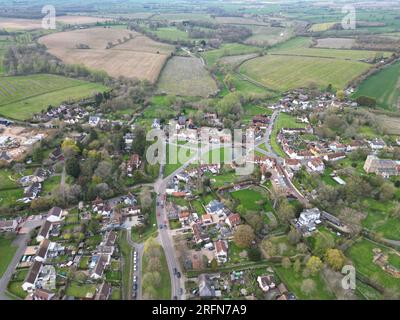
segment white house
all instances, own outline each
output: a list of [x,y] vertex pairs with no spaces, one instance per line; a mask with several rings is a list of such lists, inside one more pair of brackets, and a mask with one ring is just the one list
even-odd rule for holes
[[263,292],[267,292],[271,289],[274,289],[276,286],[274,277],[271,275],[266,275],[264,276],[258,276],[257,279],[259,286]]
[[312,209],[304,210],[300,215],[299,219],[297,220],[297,224],[300,228],[304,228],[308,231],[311,232],[315,230],[316,228],[315,226],[321,223],[321,213],[318,208],[314,208]]
[[49,212],[48,214],[47,221],[51,222],[52,223],[58,223],[62,221],[63,219],[63,211],[61,208],[57,207],[53,207]]

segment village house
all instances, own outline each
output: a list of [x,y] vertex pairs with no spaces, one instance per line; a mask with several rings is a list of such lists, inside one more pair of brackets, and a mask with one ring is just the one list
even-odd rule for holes
[[368,143],[371,149],[375,151],[384,149],[386,147],[386,143],[380,138],[375,138],[375,139],[368,141]]
[[201,244],[210,240],[209,236],[203,231],[201,225],[197,224],[198,223],[193,223],[192,225],[192,229],[195,243],[197,244]]
[[59,161],[63,161],[64,159],[63,154],[61,148],[58,147],[50,153],[49,158],[51,161],[55,162]]
[[345,152],[347,148],[346,145],[340,143],[335,141],[330,144],[329,143],[329,148],[334,152]]
[[236,213],[237,214],[231,214],[226,218],[225,223],[231,228],[233,228],[240,224],[241,224],[241,219],[240,215]]
[[307,171],[311,173],[323,173],[325,169],[325,166],[323,162],[320,158],[315,158],[307,162]]
[[42,189],[42,187],[41,183],[38,182],[34,182],[34,183],[24,189],[24,195],[25,199],[31,199],[29,200],[35,199],[38,197]]
[[52,223],[60,223],[63,219],[64,221],[64,212],[61,208],[57,207],[53,207],[48,213],[47,220],[48,221]]
[[202,223],[205,224],[209,224],[213,223],[213,220],[211,215],[209,214],[204,214],[201,219],[202,219]]
[[97,280],[103,277],[104,271],[109,262],[110,257],[105,255],[100,255],[95,266],[90,275],[90,278]]
[[217,200],[212,200],[205,208],[207,213],[209,214],[218,216],[219,219],[225,220],[228,215],[231,214],[231,213],[228,208],[225,207],[222,203]]
[[36,287],[36,283],[39,275],[43,267],[43,263],[36,261],[34,261],[34,262],[30,268],[26,277],[22,285],[22,289],[27,292],[32,292]]
[[191,217],[190,211],[186,210],[182,210],[181,212],[180,210],[178,217],[179,215],[179,221],[181,222],[182,226],[187,225],[190,220],[190,215]]
[[228,249],[227,242],[223,240],[219,240],[215,242],[215,257],[219,264],[222,264],[227,262],[228,258]]
[[343,152],[338,152],[336,153],[328,154],[324,156],[324,160],[328,162],[332,162],[341,160],[346,158],[346,154]]
[[311,232],[316,230],[316,225],[317,225],[321,223],[321,213],[319,209],[318,208],[314,208],[312,209],[307,209],[302,212],[297,220],[296,224],[301,231],[306,232]]
[[49,248],[50,242],[48,239],[44,239],[41,243],[40,247],[35,258],[36,261],[44,263],[46,260]]
[[97,127],[99,125],[101,118],[98,116],[90,116],[88,122],[88,124],[92,127]]
[[373,173],[381,176],[385,178],[390,178],[388,177],[400,175],[400,162],[392,160],[379,159],[379,158],[373,155],[369,155],[366,160],[364,166],[364,170],[368,173]]
[[209,275],[205,274],[201,274],[200,276],[199,274],[197,281],[199,288],[199,296],[202,298],[212,298],[216,296],[216,292],[214,288],[211,280]]
[[133,171],[139,169],[139,168],[141,164],[140,156],[137,154],[133,154],[130,158],[127,165],[127,172],[128,176],[132,176]]
[[48,301],[53,300],[54,296],[55,298],[55,293],[51,292],[51,291],[40,288],[41,289],[36,289],[32,294],[27,297],[27,299],[31,300]]
[[276,288],[275,279],[273,275],[262,275],[264,276],[259,276],[257,277],[257,281],[261,290],[264,292],[268,292],[270,290]]
[[289,159],[285,158],[284,161],[284,165],[288,168],[294,171],[298,171],[301,170],[302,166],[301,162],[297,159]]
[[52,228],[52,224],[51,222],[47,220],[42,226],[40,229],[38,234],[36,238],[36,241],[40,243],[41,242],[46,239],[48,239],[50,232]]

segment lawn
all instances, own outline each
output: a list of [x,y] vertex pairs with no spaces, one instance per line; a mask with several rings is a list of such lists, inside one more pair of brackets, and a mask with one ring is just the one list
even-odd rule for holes
[[252,188],[248,188],[250,189],[245,189],[237,191],[231,193],[232,197],[240,203],[246,210],[259,212],[262,211],[271,211],[272,209],[271,205],[268,201],[264,206],[258,202],[265,200],[269,200],[266,191],[262,194],[261,192]]
[[2,277],[4,273],[7,269],[14,256],[17,249],[18,248],[12,245],[13,240],[9,240],[4,238],[5,237],[0,236],[0,258],[1,256],[0,263],[0,278]]
[[18,177],[15,177],[15,176],[14,172],[9,169],[5,168],[0,170],[0,190],[17,188],[18,186],[17,181]]
[[397,62],[396,64],[389,66],[377,73],[369,77],[364,81],[361,84],[354,95],[354,97],[364,96],[368,96],[376,99],[379,106],[384,108],[395,109],[398,107],[400,99],[400,62]]
[[196,154],[193,150],[186,148],[180,147],[173,145],[167,144],[166,157],[166,164],[164,168],[164,177],[166,177],[170,175],[177,170],[189,159]]
[[330,84],[337,89],[344,89],[350,81],[369,69],[371,65],[361,62],[312,57],[273,55],[267,55],[245,62],[239,69],[241,73],[259,82],[273,90],[280,91],[285,91],[302,87],[307,87],[314,84],[320,88],[325,88]]
[[[355,243],[345,254],[352,260],[357,271],[368,278],[376,281],[382,286],[387,289],[395,290],[399,295],[400,291],[400,279],[392,276],[387,273],[381,269],[378,265],[373,262],[374,252],[373,254],[373,249],[378,248],[387,253],[393,250],[372,242],[366,239],[361,239],[361,241]],[[398,269],[400,268],[399,264],[393,266]]]
[[131,234],[133,242],[143,242],[153,235],[157,232],[157,227],[156,214],[155,210],[153,211],[152,211],[150,215],[150,219],[149,223],[146,228],[143,229],[140,234],[136,231],[133,228]]
[[[156,297],[154,297],[154,300],[171,300],[171,280],[165,255],[163,248],[160,245],[161,255],[159,258],[160,264],[161,269],[159,271],[161,278],[161,282],[160,286],[156,289]],[[143,270],[142,274],[144,275],[148,272],[148,261],[149,259],[145,249],[142,264]],[[145,296],[147,288],[143,284],[143,293]]]
[[77,298],[84,298],[93,297],[96,293],[96,285],[94,284],[81,284],[77,282],[73,281],[71,282],[70,282],[66,290],[66,294],[67,296],[71,296]]
[[17,189],[1,190],[0,193],[0,206],[3,207],[8,207],[16,202],[16,200],[23,198],[23,191],[22,187]]
[[55,190],[60,186],[61,180],[61,176],[53,176],[49,178],[43,183],[43,189],[42,194],[45,195],[52,195]]
[[19,120],[26,120],[31,118],[34,113],[37,113],[45,109],[50,105],[56,106],[66,101],[73,101],[78,100],[92,96],[96,92],[102,92],[108,90],[108,88],[99,84],[53,75],[40,74],[36,75],[9,77],[4,77],[0,78],[0,114],[6,117]]

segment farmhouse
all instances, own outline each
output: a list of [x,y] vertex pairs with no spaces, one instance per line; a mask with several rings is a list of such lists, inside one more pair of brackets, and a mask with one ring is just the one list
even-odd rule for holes
[[375,138],[374,140],[368,141],[369,145],[372,150],[381,150],[385,148],[386,146],[385,142],[381,139],[379,138]]
[[325,166],[323,162],[320,158],[315,158],[307,162],[307,171],[312,172],[319,173],[323,173],[325,169]]
[[383,177],[387,178],[392,176],[396,176],[400,174],[400,165],[397,161],[380,159],[377,157],[373,155],[369,155],[366,160],[364,166],[364,170],[368,173],[372,173],[383,176]]

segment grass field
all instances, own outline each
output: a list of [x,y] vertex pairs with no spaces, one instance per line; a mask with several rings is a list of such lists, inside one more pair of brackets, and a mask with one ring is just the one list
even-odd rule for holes
[[197,58],[178,57],[174,57],[169,60],[160,77],[158,84],[158,91],[167,93],[168,94],[183,96],[192,96],[207,97],[216,93],[218,89],[215,82],[204,67],[201,60]]
[[71,296],[77,298],[84,298],[93,297],[96,293],[96,285],[94,284],[84,284],[82,285],[77,282],[72,281],[69,285],[66,290],[66,294],[67,296]]
[[358,89],[354,95],[354,97],[365,96],[374,97],[377,101],[379,106],[384,107],[382,108],[396,109],[400,107],[400,62],[397,63],[384,69],[362,82]]
[[247,54],[260,52],[260,48],[258,48],[254,46],[250,46],[241,44],[232,43],[230,44],[226,44],[222,45],[219,49],[208,51],[203,54],[203,56],[208,66],[212,66],[214,64],[221,58],[227,56],[234,56]]
[[[124,76],[128,78],[137,78],[141,80],[148,80],[155,83],[168,57],[175,50],[172,46],[154,41],[149,38],[135,32],[124,29],[112,28],[108,29],[100,28],[87,29],[71,31],[53,34],[40,38],[39,42],[45,45],[52,54],[69,64],[83,64],[89,68],[96,70],[104,70],[112,77]],[[91,48],[84,50],[75,48],[79,44],[85,44]],[[108,43],[113,43],[113,48],[106,49]]]
[[257,190],[256,190],[252,188],[248,188],[250,189],[245,189],[233,192],[231,194],[234,199],[239,201],[240,203],[246,210],[258,212],[263,211],[272,211],[272,207],[270,203],[268,201],[264,206],[260,204],[260,201],[265,200],[269,197],[265,193],[263,194]]
[[108,90],[105,86],[93,83],[52,75],[41,74],[35,75],[11,77],[4,77],[0,78],[0,114],[4,116],[19,120],[26,120],[32,117],[32,115],[45,109],[50,105],[57,105],[65,101],[73,101],[92,96],[96,92],[100,92]]
[[0,258],[1,256],[0,263],[0,278],[2,277],[4,273],[7,269],[9,264],[13,258],[15,253],[17,249],[17,247],[13,246],[12,245],[13,240],[9,240],[4,238],[0,235]]
[[151,30],[151,32],[158,36],[159,39],[170,41],[174,41],[187,40],[189,39],[189,35],[185,32],[176,28],[177,27],[165,27],[163,28],[159,28],[155,31]]
[[[373,249],[377,248],[382,250],[382,252],[389,253],[394,251],[380,245],[372,242],[366,239],[363,239],[355,244],[345,253],[353,262],[358,272],[365,276],[378,282],[382,286],[386,289],[390,289],[393,290],[399,294],[400,292],[400,279],[392,276],[387,273],[381,269],[378,265],[373,262],[374,252],[373,254]],[[396,264],[392,262],[395,268],[400,268],[400,264],[398,263]]]
[[330,59],[308,57],[290,56],[274,56],[268,55],[245,62],[240,68],[240,72],[274,90],[281,91],[285,91],[301,87],[307,87],[311,84],[315,84],[321,88],[325,88],[330,84],[337,89],[343,89],[353,79],[370,68],[369,64],[360,62]]
[[245,41],[246,44],[258,46],[270,46],[275,45],[284,41],[285,41],[293,35],[293,31],[291,29],[265,26],[260,26],[248,26],[249,29],[251,29],[253,34],[248,38]]
[[355,39],[347,38],[322,38],[324,39],[319,39],[318,38],[316,47],[320,48],[341,49],[350,49],[356,44],[356,40]]

